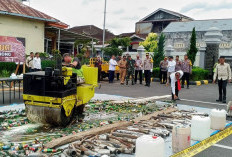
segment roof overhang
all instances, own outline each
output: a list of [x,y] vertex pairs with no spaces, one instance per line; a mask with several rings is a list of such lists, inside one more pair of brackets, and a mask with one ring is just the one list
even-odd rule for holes
[[48,22],[54,22],[55,23],[59,21],[56,20],[43,18],[31,16],[20,14],[16,13],[12,13],[5,11],[0,11],[0,14],[3,15],[7,15],[19,17],[26,18],[30,19],[43,21]]
[[50,27],[45,27],[45,31],[51,32],[57,34],[58,34],[60,30],[60,41],[63,42],[75,42],[77,40],[87,40],[96,39],[89,36],[76,33],[69,31],[65,29],[61,29],[56,27],[48,26]]

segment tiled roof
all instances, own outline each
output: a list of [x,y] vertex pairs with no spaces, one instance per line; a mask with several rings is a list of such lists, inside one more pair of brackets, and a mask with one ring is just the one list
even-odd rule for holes
[[123,33],[117,36],[120,37],[129,37],[136,36],[143,39],[147,39],[145,38],[149,35],[147,34],[136,34],[135,32],[132,32],[128,33]]
[[54,24],[63,28],[67,28],[68,26],[68,25],[50,16],[35,9],[15,0],[0,0],[0,14],[4,15],[8,15],[21,17],[26,18],[38,20],[49,22],[49,23]]
[[232,19],[213,19],[209,20],[199,20],[184,22],[173,22],[168,25],[163,31],[164,33],[173,32],[191,32],[194,27],[195,27],[196,31],[206,31],[210,28],[212,27],[216,27],[223,31],[224,30],[232,30]]
[[[77,26],[69,29],[69,31],[75,32],[75,33],[87,35],[92,37],[98,39],[100,43],[102,42],[103,38],[103,30],[93,25],[86,25],[82,26]],[[105,37],[105,41],[109,41],[115,37],[116,36],[112,33],[106,30]]]

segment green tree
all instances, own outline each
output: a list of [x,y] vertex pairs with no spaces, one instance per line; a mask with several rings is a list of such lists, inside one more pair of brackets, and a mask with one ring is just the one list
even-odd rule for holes
[[164,58],[165,57],[164,54],[165,38],[165,36],[162,32],[159,38],[158,45],[158,50],[154,52],[153,58],[154,62],[153,61],[154,67],[159,67],[160,63]]
[[190,48],[187,52],[188,58],[191,60],[192,64],[193,66],[196,58],[196,55],[198,51],[196,44],[196,35],[195,26],[192,31],[192,35],[190,41]]
[[[116,37],[114,38],[110,41],[107,43],[111,44],[107,47],[102,50],[104,50],[104,54],[108,56],[112,56],[113,55],[117,56],[121,56],[123,52],[124,49],[125,51],[128,45],[129,47],[131,42],[130,38],[126,37],[124,38],[120,38]],[[120,46],[121,48],[121,49],[119,48]]]
[[149,33],[148,36],[147,36],[145,41],[144,42],[140,42],[140,45],[144,46],[144,47],[147,52],[153,52],[157,51],[158,43],[158,35],[155,33]]

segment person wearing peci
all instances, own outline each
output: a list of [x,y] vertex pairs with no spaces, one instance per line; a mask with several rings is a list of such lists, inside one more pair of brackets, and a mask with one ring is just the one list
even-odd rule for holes
[[228,81],[230,83],[232,78],[231,77],[231,69],[229,64],[227,63],[225,63],[225,58],[226,57],[222,56],[220,58],[220,63],[216,66],[216,70],[214,74],[213,84],[214,83],[216,82],[216,79],[218,79],[219,99],[215,101],[220,102],[226,103],[226,97],[227,91],[226,89]]
[[175,72],[175,69],[176,63],[173,59],[173,56],[169,56],[168,66],[167,69],[168,67],[167,78],[168,80],[166,84],[168,86],[170,82],[170,75]]
[[33,72],[34,67],[33,63],[34,53],[32,52],[30,52],[30,56],[27,57],[26,61],[26,65],[28,68],[29,72]]
[[34,71],[40,71],[42,69],[41,66],[41,60],[38,52],[35,53],[35,58],[34,56],[33,61]]
[[[118,63],[120,63],[118,62],[122,59],[121,56],[120,56],[116,57],[117,64]],[[120,80],[120,73],[117,73],[116,76],[117,76],[117,80]]]
[[184,57],[184,61],[182,61],[182,64],[181,69],[184,73],[183,77],[182,78],[182,88],[184,88],[185,81],[186,79],[187,85],[187,89],[189,89],[189,83],[190,75],[192,72],[192,64],[190,60],[188,58],[187,53]]
[[165,57],[163,61],[160,62],[160,83],[163,84],[167,83],[167,70],[168,64],[167,57]]
[[139,80],[141,85],[142,83],[142,70],[143,64],[141,59],[140,58],[139,54],[135,57],[137,57],[135,61],[135,85],[137,82],[137,78],[139,73]]
[[125,85],[124,84],[126,73],[127,70],[126,69],[127,62],[125,54],[122,59],[119,61],[118,65],[120,69],[120,81],[121,85]]
[[113,54],[109,62],[109,83],[113,83],[114,79],[115,70],[117,65],[118,65],[116,59],[115,61],[115,57]]
[[143,64],[144,69],[145,81],[146,82],[145,86],[150,87],[151,78],[151,74],[153,70],[153,60],[154,59],[150,58],[149,53],[146,53],[146,57]]
[[181,100],[179,98],[179,92],[181,89],[181,85],[180,81],[183,75],[183,71],[180,70],[180,71],[175,72],[170,75],[171,83],[172,99],[173,101],[177,100]]

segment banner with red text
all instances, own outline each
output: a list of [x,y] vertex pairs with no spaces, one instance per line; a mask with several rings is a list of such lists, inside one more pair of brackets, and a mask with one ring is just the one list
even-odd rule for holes
[[21,62],[25,62],[25,38],[11,37],[4,36],[0,36],[0,62],[17,62],[15,63]]

